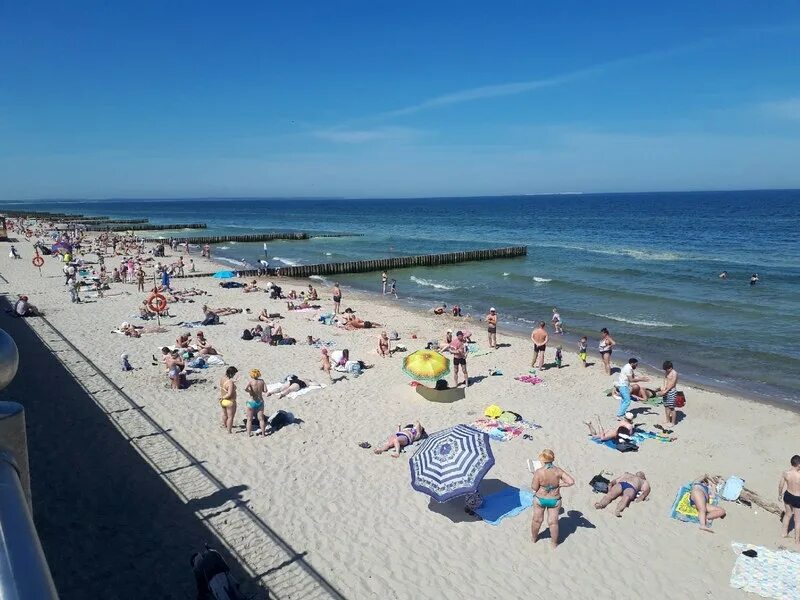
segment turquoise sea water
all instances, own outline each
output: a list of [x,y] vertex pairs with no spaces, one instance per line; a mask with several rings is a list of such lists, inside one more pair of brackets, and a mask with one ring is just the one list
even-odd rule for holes
[[[393,272],[402,301],[428,307],[437,302],[459,303],[465,312],[483,316],[490,306],[496,306],[505,325],[527,331],[536,320],[550,321],[552,307],[558,307],[570,335],[564,341],[565,351],[572,352],[576,336],[586,334],[594,348],[600,327],[608,327],[619,344],[616,360],[632,354],[655,366],[670,358],[683,376],[775,400],[800,403],[800,191],[747,191],[733,192],[610,194],[392,200],[284,200],[238,199],[87,201],[52,201],[37,203],[37,209],[127,218],[147,216],[155,223],[207,221],[209,234],[234,234],[278,230],[362,233],[364,237],[326,238],[268,244],[270,264],[305,264],[525,244],[529,246],[528,257],[433,268],[414,268]],[[218,255],[234,264],[255,263],[263,257],[262,244],[219,244]],[[342,284],[379,291],[380,273],[342,276]],[[761,283],[752,287],[747,283],[752,272],[760,274]],[[728,281],[717,278],[722,269],[730,272]],[[16,208],[16,203],[4,203],[1,207]]]

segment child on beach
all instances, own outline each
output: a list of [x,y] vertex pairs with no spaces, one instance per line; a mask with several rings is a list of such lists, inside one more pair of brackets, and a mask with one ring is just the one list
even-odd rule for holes
[[333,382],[331,371],[331,361],[329,352],[326,347],[321,347],[321,365],[320,369],[324,371],[328,377],[331,382]]
[[127,353],[123,353],[121,356],[121,365],[122,371],[132,371],[133,369],[129,361]]
[[588,340],[586,336],[582,336],[579,342],[578,353],[579,358],[582,363],[584,368],[587,367],[587,348]]
[[394,296],[397,300],[398,298],[396,287],[396,279],[392,279],[389,294]]
[[555,334],[563,334],[563,323],[561,319],[560,315],[557,310],[557,308],[553,308],[552,324],[553,324]]
[[563,347],[559,346],[556,349],[555,356],[555,360],[557,368],[560,369],[562,366],[562,361],[563,357],[562,352],[562,348]]
[[391,357],[392,354],[389,345],[389,341],[387,332],[383,331],[379,337],[378,354],[382,357]]

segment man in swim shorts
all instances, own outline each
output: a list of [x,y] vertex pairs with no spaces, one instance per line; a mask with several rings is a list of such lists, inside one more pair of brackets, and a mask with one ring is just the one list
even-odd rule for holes
[[676,425],[676,416],[675,403],[677,392],[678,373],[675,370],[671,361],[664,361],[662,367],[665,374],[664,382],[661,389],[656,392],[656,396],[662,396],[665,413],[665,424],[673,426]]
[[332,297],[334,305],[334,314],[340,314],[340,305],[342,297],[342,293],[338,282],[336,282],[332,290]]
[[493,307],[491,307],[488,314],[486,318],[488,335],[488,342],[490,348],[496,348],[497,344],[496,338],[497,330],[497,318],[496,309]]
[[595,509],[603,509],[615,499],[620,498],[615,511],[615,516],[621,517],[623,512],[632,501],[640,502],[646,500],[651,490],[649,483],[646,479],[644,472],[640,471],[635,474],[626,472],[614,478],[609,484],[609,491],[604,495],[602,499],[595,504]]
[[800,544],[800,455],[793,455],[790,462],[791,468],[783,473],[779,485],[778,494],[784,505],[785,510],[782,522],[782,534],[784,538],[789,538],[789,528],[793,517],[794,519],[794,538],[796,544]]
[[453,371],[455,383],[455,387],[459,386],[458,376],[459,366],[463,372],[465,387],[469,387],[469,380],[467,371],[466,360],[468,348],[462,331],[458,331],[455,338],[445,347],[444,351],[450,352],[453,356]]
[[536,329],[534,329],[531,335],[531,339],[534,345],[534,354],[531,366],[542,369],[544,362],[546,346],[548,342],[549,338],[546,328],[546,323],[542,320]]

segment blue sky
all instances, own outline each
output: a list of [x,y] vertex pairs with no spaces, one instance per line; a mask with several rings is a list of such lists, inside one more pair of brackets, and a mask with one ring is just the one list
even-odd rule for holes
[[282,3],[160,2],[32,2],[0,5],[0,199],[210,196],[405,196],[800,187],[800,13],[795,2],[590,3],[565,1],[496,3],[347,1]]

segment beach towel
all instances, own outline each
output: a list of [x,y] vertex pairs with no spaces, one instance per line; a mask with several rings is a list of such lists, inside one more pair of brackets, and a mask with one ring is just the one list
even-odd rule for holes
[[[642,432],[638,431],[629,437],[635,444],[639,446],[646,440],[653,439],[664,442],[669,442],[669,440],[664,438],[653,432]],[[607,440],[603,441],[589,437],[589,440],[594,443],[614,449],[616,449],[616,440]]]
[[[782,600],[800,600],[800,553],[787,550],[774,551],[760,546],[733,542],[732,547],[734,551],[739,554],[733,567],[730,579],[731,587],[764,597]],[[758,554],[754,557],[750,557],[740,554],[747,550],[754,550]]]
[[176,324],[175,326],[179,327],[190,328],[198,328],[203,327],[203,321],[191,321],[189,322],[181,322]]
[[536,376],[528,375],[522,375],[514,378],[516,380],[524,383],[528,383],[534,385],[543,383],[542,379]]
[[470,358],[474,358],[491,354],[493,353],[493,349],[485,349],[476,344],[472,344],[469,346],[468,357]]
[[[676,520],[699,524],[698,512],[695,506],[691,506],[690,499],[691,484],[687,484],[682,487],[677,494],[671,510],[671,517]],[[711,499],[711,505],[717,506],[719,500],[717,494]],[[708,521],[710,527],[713,521]]]
[[484,497],[482,506],[474,511],[487,523],[494,526],[498,525],[503,518],[516,516],[533,505],[533,493],[529,490],[524,490],[514,487],[509,487],[497,493]]
[[[321,389],[325,387],[324,385],[310,384],[304,388],[288,394],[285,398],[294,399],[298,397],[308,393],[314,390]],[[283,386],[285,382],[277,383],[267,384],[266,389],[268,393],[272,393],[278,390]]]
[[332,347],[336,345],[336,341],[329,341],[317,340],[311,345],[316,348],[328,347],[328,348]]
[[226,364],[223,358],[217,355],[203,355],[203,357],[207,366],[222,366]]
[[508,423],[485,417],[480,417],[473,422],[471,426],[481,431],[488,433],[491,438],[498,441],[508,441],[523,434],[527,429],[535,429],[542,428],[538,425],[525,421],[520,421],[513,423]]

